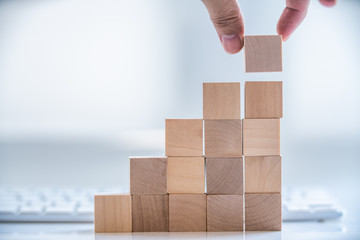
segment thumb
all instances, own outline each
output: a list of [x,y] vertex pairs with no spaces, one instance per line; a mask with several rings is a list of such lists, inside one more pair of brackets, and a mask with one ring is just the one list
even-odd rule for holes
[[336,4],[337,0],[319,0],[321,4],[325,6],[330,7],[334,6]]
[[212,21],[220,40],[226,52],[233,54],[239,52],[242,48],[244,43],[243,39],[244,31],[244,24],[240,9],[236,1],[237,0],[202,0],[208,11],[211,21]]

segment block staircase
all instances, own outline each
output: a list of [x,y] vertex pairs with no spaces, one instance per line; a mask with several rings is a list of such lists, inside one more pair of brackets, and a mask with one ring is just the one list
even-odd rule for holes
[[[165,119],[165,157],[130,157],[130,195],[115,194],[95,195],[95,232],[158,232],[245,231],[281,231],[281,167],[280,144],[280,118],[282,118],[282,82],[253,81],[245,83],[245,118],[241,120],[240,101],[240,83],[203,83],[203,119]],[[245,36],[245,52],[246,72],[263,72],[282,71],[281,48],[281,36]]]

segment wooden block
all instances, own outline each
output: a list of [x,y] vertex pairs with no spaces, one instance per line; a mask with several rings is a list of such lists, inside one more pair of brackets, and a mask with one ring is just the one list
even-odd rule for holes
[[240,119],[240,85],[239,81],[234,83],[203,83],[203,119]]
[[205,193],[205,166],[204,157],[168,157],[167,181],[168,189],[168,193]]
[[205,157],[237,157],[242,156],[242,135],[241,120],[238,119],[234,120],[205,120]]
[[276,155],[280,155],[280,119],[243,119],[243,156],[261,156]]
[[243,195],[207,195],[207,231],[243,231]]
[[95,231],[96,233],[125,232],[132,232],[132,226],[131,195],[95,195],[94,200],[94,217]]
[[245,118],[253,119],[264,118],[283,118],[282,95],[282,81],[263,82],[259,81],[257,82],[245,82]]
[[166,124],[166,135],[165,140],[166,144],[165,148],[166,156],[203,156],[203,119],[166,119],[165,126]]
[[246,72],[282,72],[282,41],[280,35],[268,35],[266,36],[245,36],[244,40],[245,58],[245,62]]
[[167,161],[166,157],[130,157],[130,190],[131,194],[167,194],[167,173]]
[[206,206],[207,202],[205,194],[169,194],[169,232],[193,232],[206,231]]
[[132,208],[133,222],[132,226],[133,232],[167,232],[169,229],[169,199],[168,195],[132,195]]
[[281,194],[245,194],[245,231],[280,231],[282,227],[282,216],[281,209],[282,211],[281,200]]
[[281,156],[251,156],[245,157],[245,193],[281,193]]
[[232,158],[214,157],[206,158],[206,170],[207,194],[233,194],[231,195],[243,194],[243,161],[242,157]]

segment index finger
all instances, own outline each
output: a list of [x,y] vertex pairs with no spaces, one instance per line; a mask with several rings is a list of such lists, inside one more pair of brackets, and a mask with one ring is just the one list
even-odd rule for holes
[[295,30],[300,24],[306,16],[309,3],[310,0],[286,0],[286,7],[283,11],[278,22],[277,26],[277,30],[278,34],[282,35],[282,37],[284,41],[288,39],[289,37]]

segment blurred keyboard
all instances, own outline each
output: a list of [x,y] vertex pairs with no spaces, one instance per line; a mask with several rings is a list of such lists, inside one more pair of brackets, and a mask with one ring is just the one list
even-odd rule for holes
[[104,192],[124,192],[123,189],[97,188],[57,188],[0,188],[0,221],[3,222],[93,222],[94,202],[93,194]]
[[[0,222],[93,222],[94,201],[93,197],[95,193],[108,192],[128,192],[128,189],[92,188],[0,188]],[[336,207],[330,196],[326,192],[319,190],[309,190],[287,189],[283,195],[283,221],[296,221],[323,220],[340,218],[343,214],[342,210]]]
[[321,189],[309,189],[287,188],[284,192],[282,197],[283,211],[283,221],[321,221],[340,218],[343,214],[343,211],[329,194],[329,193]]

